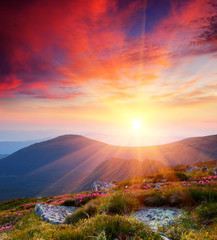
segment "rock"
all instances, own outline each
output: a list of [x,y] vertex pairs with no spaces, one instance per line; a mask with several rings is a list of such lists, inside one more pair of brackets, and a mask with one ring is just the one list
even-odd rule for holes
[[163,226],[168,225],[174,222],[176,218],[182,215],[182,210],[174,209],[153,208],[152,208],[145,208],[132,214],[132,218],[133,217],[138,221],[142,222],[146,224],[150,227],[152,228],[153,232],[159,233],[160,234],[162,239],[165,240],[170,240],[170,238],[163,233],[157,231],[158,227],[159,226]]
[[95,181],[92,185],[92,189],[93,191],[97,191],[110,188],[116,185],[113,184],[113,183],[101,181]]
[[52,224],[63,224],[66,216],[72,214],[77,208],[75,207],[61,206],[45,204],[36,204],[34,212],[41,217],[47,222],[48,222]]
[[186,173],[189,173],[193,171],[201,170],[201,168],[196,166],[195,166],[191,168],[186,171]]
[[161,179],[161,182],[166,182],[168,180],[166,179]]
[[182,215],[182,210],[174,209],[153,208],[152,208],[145,208],[141,210],[134,213],[133,214],[132,216],[137,220],[142,222],[148,225],[153,229],[156,230],[158,225],[160,226],[164,226],[170,224],[174,222],[175,218],[181,215]]

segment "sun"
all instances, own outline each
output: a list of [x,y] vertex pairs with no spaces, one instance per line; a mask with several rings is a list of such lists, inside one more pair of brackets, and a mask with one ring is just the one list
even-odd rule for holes
[[137,130],[141,129],[142,125],[142,123],[140,119],[135,119],[133,120],[132,121],[132,127],[136,130]]

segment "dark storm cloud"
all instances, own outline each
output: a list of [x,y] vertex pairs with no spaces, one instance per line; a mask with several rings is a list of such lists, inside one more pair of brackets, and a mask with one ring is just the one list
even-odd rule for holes
[[209,3],[212,7],[212,11],[216,13],[212,16],[210,17],[206,17],[208,18],[204,20],[207,22],[207,26],[204,27],[204,32],[199,36],[202,41],[206,41],[208,42],[212,41],[217,42],[217,5],[217,1],[214,1]]

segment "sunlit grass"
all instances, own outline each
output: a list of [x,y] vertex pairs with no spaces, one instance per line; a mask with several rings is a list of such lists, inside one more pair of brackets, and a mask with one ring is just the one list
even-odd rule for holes
[[[57,197],[16,199],[7,201],[0,203],[0,239],[6,240],[15,239],[98,239],[161,239],[149,227],[135,221],[126,217],[132,212],[144,207],[169,207],[180,208],[186,211],[186,216],[176,220],[174,224],[158,229],[172,239],[195,239],[199,240],[210,239],[217,239],[216,233],[217,229],[217,205],[217,177],[209,175],[209,173],[203,175],[199,174],[195,176],[191,173],[187,175],[175,174],[176,179],[172,179],[172,173],[170,181],[161,183],[157,181],[163,176],[157,175],[153,175],[156,179],[152,182],[142,177],[137,178],[132,181],[127,180],[116,184],[116,186],[107,192],[86,192],[75,194],[69,194]],[[44,222],[41,218],[34,214],[34,207],[36,203],[40,203],[60,205],[77,206],[78,210],[66,219],[67,224],[57,226]],[[155,187],[160,185],[160,189]]]

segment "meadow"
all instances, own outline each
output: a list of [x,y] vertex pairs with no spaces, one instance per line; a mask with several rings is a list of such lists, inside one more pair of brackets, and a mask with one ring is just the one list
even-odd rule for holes
[[[195,171],[197,172],[173,174],[174,178],[169,181],[157,182],[160,173],[157,173],[154,180],[146,176],[120,182],[110,189],[98,191],[91,191],[74,194],[70,194],[53,197],[16,199],[5,201],[0,203],[0,239],[4,240],[15,239],[54,239],[58,240],[62,239],[161,239],[159,232],[163,233],[171,239],[196,239],[200,240],[209,239],[217,239],[217,176],[214,176],[209,170],[205,173],[201,171]],[[178,217],[172,225],[161,227],[155,232],[148,226],[143,223],[137,221],[130,215],[135,211],[145,207],[153,207],[176,208],[184,210],[183,217]],[[53,225],[44,221],[38,215],[34,214],[34,208],[37,203],[71,206],[79,207],[76,211],[65,219],[66,224],[58,225]],[[166,175],[169,176],[167,171]]]

